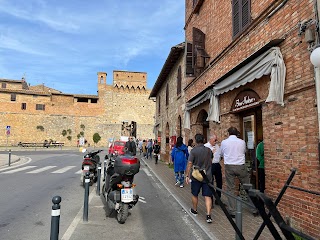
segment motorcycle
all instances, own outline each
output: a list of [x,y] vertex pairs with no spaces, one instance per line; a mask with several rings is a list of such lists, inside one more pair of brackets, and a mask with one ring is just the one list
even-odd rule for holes
[[122,224],[127,220],[129,209],[133,208],[138,201],[139,197],[135,192],[136,184],[133,184],[134,175],[138,173],[140,168],[140,162],[138,158],[134,156],[128,154],[122,155],[118,155],[116,151],[116,153],[110,155],[110,159],[107,154],[105,158],[109,160],[107,166],[106,173],[105,182],[102,188],[102,195],[105,205],[108,218],[115,210],[117,213],[117,221]]
[[81,185],[84,186],[85,184],[85,175],[88,171],[90,173],[89,177],[90,179],[90,183],[88,184],[92,187],[93,183],[97,182],[98,176],[98,164],[100,161],[100,157],[98,154],[104,150],[94,150],[89,152],[88,153],[86,149],[83,149],[82,152],[85,153],[86,153],[83,158],[82,167],[82,171],[80,181],[81,181]]

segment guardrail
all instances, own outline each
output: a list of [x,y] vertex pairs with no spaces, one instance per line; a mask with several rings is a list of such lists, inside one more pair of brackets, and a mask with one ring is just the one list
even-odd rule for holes
[[19,145],[17,146],[22,147],[26,147],[26,148],[30,147],[41,148],[39,147],[45,148],[58,147],[62,148],[63,145],[64,147],[64,143],[42,143],[26,142],[21,142],[17,144]]

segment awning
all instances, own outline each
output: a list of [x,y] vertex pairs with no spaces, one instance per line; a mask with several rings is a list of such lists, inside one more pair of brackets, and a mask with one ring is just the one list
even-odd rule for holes
[[[186,111],[190,111],[194,107],[199,105],[210,98],[209,111],[207,121],[211,121],[220,122],[219,100],[218,96],[222,94],[244,85],[262,77],[264,75],[270,75],[271,80],[269,89],[269,93],[266,102],[274,102],[283,105],[285,77],[286,73],[286,70],[282,55],[279,47],[273,47],[263,53],[241,68],[217,84],[211,89],[207,91],[202,95],[195,99],[191,102],[186,104]],[[185,116],[185,128],[190,129],[190,113],[186,113]]]

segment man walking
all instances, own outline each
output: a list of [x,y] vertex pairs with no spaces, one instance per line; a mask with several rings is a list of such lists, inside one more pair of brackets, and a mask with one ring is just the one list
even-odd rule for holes
[[[203,146],[207,147],[212,151],[213,155],[212,164],[212,169],[211,167],[212,173],[213,181],[216,181],[216,187],[220,189],[222,189],[222,174],[220,162],[221,156],[220,145],[219,147],[217,136],[214,134],[209,137],[209,141]],[[217,189],[217,194],[221,200],[221,191]],[[216,198],[215,203],[217,206],[218,204],[218,202]]]
[[136,144],[133,140],[133,137],[129,137],[129,140],[126,142],[125,147],[127,148],[127,152],[132,155],[135,156],[136,154]]
[[210,188],[206,182],[202,181],[201,182],[190,176],[192,166],[196,166],[200,169],[204,169],[207,177],[210,183],[212,182],[211,165],[212,153],[208,148],[204,146],[204,136],[201,134],[195,134],[195,140],[197,145],[190,151],[190,154],[188,159],[188,163],[186,171],[186,179],[185,177],[186,184],[189,184],[190,177],[191,179],[192,206],[191,211],[192,214],[197,215],[198,196],[202,188],[202,194],[205,198],[206,214],[206,219],[207,223],[212,223],[211,213],[212,201],[211,196],[212,198],[212,192]]
[[[226,182],[227,186],[227,190],[229,194],[233,195],[235,191],[235,176],[240,180],[241,184],[250,183],[249,174],[246,167],[245,163],[245,159],[246,145],[245,141],[237,137],[238,130],[234,127],[231,127],[228,129],[229,137],[221,142],[221,153],[224,158],[225,172]],[[229,212],[232,217],[235,217],[235,211],[236,213],[235,204],[235,198],[233,198],[228,196],[228,206]],[[253,215],[257,213],[256,208],[253,212]],[[252,203],[248,196],[248,200],[252,205]]]

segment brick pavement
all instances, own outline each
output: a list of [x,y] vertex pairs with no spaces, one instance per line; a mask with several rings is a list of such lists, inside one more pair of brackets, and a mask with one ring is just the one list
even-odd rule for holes
[[[198,216],[189,215],[198,223],[199,226],[208,233],[212,239],[227,240],[235,239],[235,231],[222,210],[219,205],[214,205],[214,209],[212,209],[212,216],[213,222],[210,224],[206,223],[206,214],[204,201],[204,197],[199,196],[198,211]],[[161,161],[156,165],[153,160],[141,158],[141,159],[156,176],[187,212],[189,212],[192,205],[191,200],[191,193],[190,184],[182,188],[175,186],[174,170],[165,163]],[[260,216],[254,217],[247,208],[243,208],[243,212],[242,233],[245,239],[253,239],[260,226],[263,221]],[[267,227],[265,227],[258,240],[269,240],[273,238]],[[226,198],[222,195],[222,201],[227,202]]]

